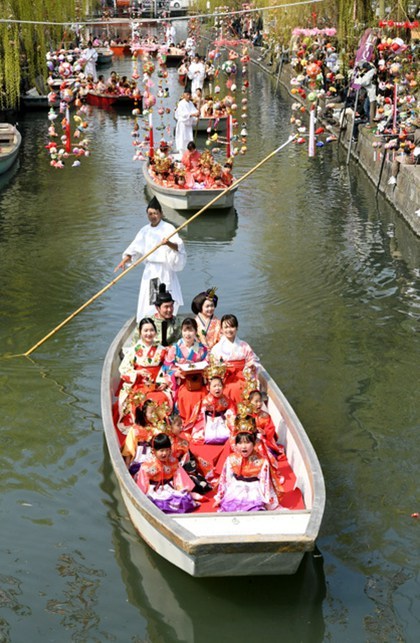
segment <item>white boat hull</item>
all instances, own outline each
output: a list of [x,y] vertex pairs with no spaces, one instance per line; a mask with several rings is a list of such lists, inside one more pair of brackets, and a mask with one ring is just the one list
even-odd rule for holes
[[281,443],[285,445],[288,459],[294,471],[305,502],[306,509],[297,511],[284,509],[272,512],[220,513],[173,515],[163,514],[139,489],[132,479],[122,459],[112,417],[112,405],[115,399],[114,395],[119,379],[120,351],[134,328],[134,319],[125,324],[108,351],[103,368],[101,400],[104,430],[112,465],[129,515],[138,533],[157,553],[192,576],[235,576],[291,574],[295,573],[305,553],[314,549],[325,505],[325,491],[322,473],[317,457],[303,428],[287,401],[270,376],[264,370],[261,376],[261,383],[269,397],[269,410],[278,431]]
[[0,175],[6,173],[13,165],[17,158],[22,141],[20,132],[13,126],[8,124],[0,124]]
[[146,183],[150,192],[158,199],[162,206],[175,210],[198,210],[208,205],[214,199],[218,196],[224,193],[215,203],[210,206],[211,209],[227,209],[233,207],[234,201],[234,194],[238,188],[234,188],[228,191],[215,189],[209,190],[202,189],[188,190],[182,190],[174,188],[166,188],[155,183],[149,173],[146,164],[143,165],[143,172]]

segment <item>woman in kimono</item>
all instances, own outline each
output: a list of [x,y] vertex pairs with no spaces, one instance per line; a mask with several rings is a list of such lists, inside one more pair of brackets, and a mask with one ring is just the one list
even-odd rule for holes
[[181,332],[181,339],[174,345],[168,347],[163,369],[166,373],[168,386],[170,385],[181,417],[186,427],[190,422],[190,418],[196,405],[206,395],[201,373],[192,373],[195,364],[202,362],[207,358],[207,348],[197,340],[197,324],[193,318],[187,318],[182,321]]
[[199,293],[192,301],[191,308],[196,316],[195,319],[198,327],[197,336],[200,342],[206,346],[210,350],[219,341],[221,332],[221,322],[214,314],[219,299],[215,293],[216,289],[214,287],[204,292]]
[[272,484],[268,460],[255,451],[256,433],[256,426],[255,421],[250,415],[243,417],[237,416],[235,423],[235,453],[230,454],[225,462],[219,482],[218,489],[215,499],[215,504],[220,512],[245,511],[255,511],[274,510],[279,508],[279,500]]
[[137,342],[127,350],[126,354],[119,368],[122,383],[119,393],[118,405],[119,409],[119,417],[117,425],[120,431],[126,434],[134,421],[135,409],[138,405],[138,400],[152,399],[158,404],[168,404],[168,409],[172,407],[170,394],[167,390],[168,384],[161,368],[164,362],[167,348],[155,343],[156,337],[156,326],[153,319],[146,317],[139,322],[139,337]]
[[145,262],[145,267],[140,287],[137,312],[137,322],[146,316],[151,316],[155,311],[154,303],[159,290],[160,284],[165,283],[175,302],[174,314],[176,314],[178,307],[183,304],[182,293],[177,273],[185,268],[186,260],[186,254],[184,244],[179,235],[175,233],[169,241],[167,237],[175,231],[175,227],[162,219],[163,215],[161,205],[154,196],[147,207],[149,224],[141,228],[135,239],[124,252],[122,260],[114,270],[120,269],[124,270],[127,265],[149,252],[157,246],[161,244],[150,256]]
[[190,513],[199,505],[192,496],[191,491],[195,485],[187,473],[183,470],[178,461],[171,453],[171,441],[167,433],[160,433],[152,439],[152,452],[149,458],[143,462],[137,476],[137,485],[159,509],[166,513]]
[[259,360],[247,342],[241,340],[237,337],[238,325],[238,321],[235,315],[229,314],[223,316],[221,320],[221,332],[222,336],[219,342],[215,344],[211,350],[211,355],[217,360],[227,365],[227,371],[224,383],[224,388],[225,394],[229,397],[237,404],[242,401],[242,395],[246,385],[246,381],[244,375],[244,368],[253,371],[257,371],[259,367]]

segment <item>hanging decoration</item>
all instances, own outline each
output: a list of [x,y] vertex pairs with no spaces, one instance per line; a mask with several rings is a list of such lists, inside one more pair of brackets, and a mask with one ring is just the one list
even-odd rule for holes
[[[46,147],[50,156],[50,165],[57,169],[64,169],[66,159],[73,159],[72,167],[80,167],[80,158],[89,156],[89,140],[86,135],[89,125],[86,118],[87,106],[82,103],[79,91],[81,89],[80,74],[75,81],[73,74],[80,70],[79,49],[70,53],[63,50],[57,55],[49,53],[47,57],[47,65],[50,75],[47,82],[50,88],[47,98],[50,106],[48,114],[48,131],[49,141]],[[70,105],[73,101],[77,110],[72,120],[70,114]],[[60,123],[62,133],[57,132],[56,121],[60,114],[62,115]],[[52,75],[54,71],[61,77],[61,84],[57,87],[57,82]],[[58,114],[56,110],[58,106]]]

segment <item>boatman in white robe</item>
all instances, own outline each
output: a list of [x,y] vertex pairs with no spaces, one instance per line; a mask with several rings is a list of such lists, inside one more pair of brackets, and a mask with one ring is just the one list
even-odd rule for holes
[[197,89],[203,89],[205,77],[206,72],[204,63],[196,53],[190,65],[188,71],[188,76],[191,81],[191,91],[193,95]]
[[163,220],[162,208],[158,200],[154,196],[147,207],[149,224],[141,228],[134,240],[124,252],[122,260],[115,269],[114,273],[119,269],[124,270],[128,264],[135,261],[161,243],[163,244],[147,258],[144,263],[145,267],[140,287],[137,311],[137,322],[146,317],[150,317],[156,312],[155,303],[159,290],[160,284],[164,283],[174,299],[174,316],[183,302],[182,293],[177,273],[185,267],[186,261],[186,253],[184,243],[177,233],[168,240],[167,237],[175,230],[174,226]]
[[98,53],[96,49],[92,46],[92,41],[89,41],[87,47],[83,52],[83,58],[86,62],[84,69],[85,76],[92,75],[93,79],[96,83],[97,79],[96,62],[98,58]]
[[178,152],[182,155],[186,150],[189,142],[193,141],[193,127],[195,124],[195,118],[199,118],[199,112],[191,99],[191,94],[189,91],[185,91],[182,98],[179,102],[175,112],[175,118],[177,121],[175,133],[175,145]]

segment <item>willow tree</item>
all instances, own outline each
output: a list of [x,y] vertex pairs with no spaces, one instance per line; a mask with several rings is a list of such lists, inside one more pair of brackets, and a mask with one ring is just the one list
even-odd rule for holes
[[[30,86],[34,85],[38,76],[45,77],[46,69],[46,53],[49,48],[59,46],[63,37],[63,26],[44,24],[49,22],[70,23],[81,19],[82,0],[4,0],[0,0],[0,17],[7,22],[0,23],[0,109],[13,108],[18,106],[22,79],[24,78]],[[97,3],[84,1],[83,10]]]

